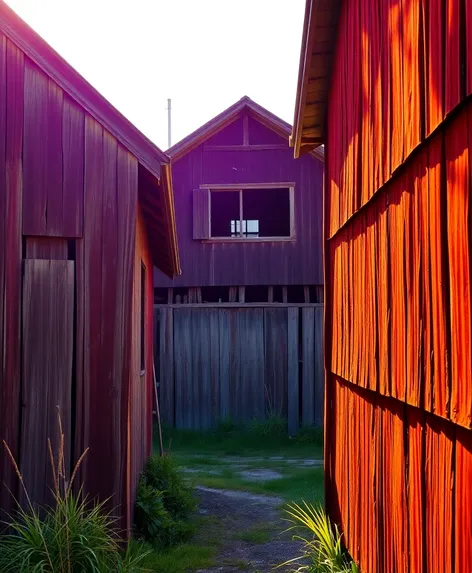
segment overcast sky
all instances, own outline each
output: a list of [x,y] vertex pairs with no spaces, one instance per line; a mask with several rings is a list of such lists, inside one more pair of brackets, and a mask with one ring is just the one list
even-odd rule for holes
[[162,149],[167,149],[167,98],[172,98],[172,143],[176,142],[245,95],[251,98],[288,122],[292,124],[305,0],[17,0],[6,0],[11,7],[122,113]]

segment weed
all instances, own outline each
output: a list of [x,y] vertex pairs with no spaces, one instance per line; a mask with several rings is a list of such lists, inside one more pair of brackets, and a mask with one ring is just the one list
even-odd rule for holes
[[50,440],[48,440],[50,461],[53,477],[54,504],[41,510],[34,506],[28,492],[27,486],[14,458],[5,441],[3,443],[16,472],[26,500],[26,509],[18,505],[18,509],[8,524],[10,533],[0,537],[0,573],[29,573],[39,571],[43,573],[77,573],[85,571],[92,573],[132,573],[141,571],[141,564],[147,555],[145,549],[120,551],[121,539],[114,519],[105,509],[105,503],[91,503],[79,493],[76,497],[72,492],[74,479],[87,451],[79,459],[70,477],[66,475],[65,466],[64,438],[60,416],[58,416],[60,436],[58,452],[54,457]]
[[336,525],[332,525],[324,509],[320,506],[314,506],[304,502],[302,505],[294,503],[288,505],[286,512],[289,516],[289,520],[293,525],[290,529],[302,528],[310,533],[309,538],[298,534],[293,537],[303,543],[302,553],[299,557],[280,565],[279,567],[285,566],[291,563],[300,565],[293,572],[322,573],[359,573],[358,567],[343,550],[341,540],[342,536]]

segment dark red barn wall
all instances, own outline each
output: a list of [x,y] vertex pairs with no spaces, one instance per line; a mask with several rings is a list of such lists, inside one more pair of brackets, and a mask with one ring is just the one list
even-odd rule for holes
[[327,504],[334,517],[340,521],[348,548],[363,572],[462,573],[472,570],[472,508],[469,489],[472,481],[472,366],[471,329],[470,128],[472,120],[472,66],[471,51],[472,23],[469,2],[462,0],[375,0],[356,0],[342,3],[333,63],[327,126],[325,240],[327,289],[326,312],[326,438]]
[[[173,181],[176,211],[176,221],[181,259],[182,275],[171,280],[156,270],[156,284],[162,287],[176,286],[301,285],[323,285],[322,248],[322,197],[323,163],[317,158],[307,156],[298,161],[294,160],[287,138],[283,138],[254,119],[248,117],[248,143],[263,149],[228,149],[227,146],[243,145],[243,118],[238,119],[202,144],[173,163]],[[295,182],[295,220],[296,242],[253,242],[236,244],[228,242],[203,242],[193,239],[193,190],[205,184],[271,183],[274,182]]]
[[[110,505],[123,517],[123,525],[128,527],[136,480],[151,443],[150,403],[151,382],[152,276],[145,231],[140,217],[138,243],[136,247],[136,228],[138,197],[138,160],[22,53],[13,43],[0,34],[0,439],[6,441],[19,464],[35,501],[42,502],[48,498],[48,478],[47,436],[57,441],[57,405],[61,410],[66,438],[68,464],[74,464],[86,447],[90,448],[77,478],[91,497],[111,498]],[[132,344],[135,307],[131,306],[135,276],[135,253],[145,260],[147,268],[147,366],[144,380],[136,376]],[[18,484],[4,448],[0,449],[0,509],[10,511],[12,504],[11,493],[18,496]],[[130,407],[142,412],[146,415],[130,415]]]

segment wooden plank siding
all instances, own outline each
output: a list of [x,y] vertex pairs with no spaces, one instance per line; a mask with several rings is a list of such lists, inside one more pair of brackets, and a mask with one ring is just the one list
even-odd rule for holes
[[472,507],[470,502],[472,425],[472,374],[470,196],[471,191],[470,134],[472,119],[470,40],[472,26],[466,0],[381,1],[359,0],[341,3],[333,56],[326,126],[326,166],[324,232],[326,275],[326,502],[331,516],[340,523],[347,548],[363,572],[425,573],[429,571],[462,573],[471,569]]
[[[319,365],[322,341],[317,340],[323,324],[323,305],[301,308],[294,306],[257,308],[244,306],[224,308],[209,305],[197,307],[156,305],[161,341],[159,388],[160,386],[162,418],[178,428],[195,429],[206,429],[221,421],[230,420],[236,423],[245,423],[254,419],[263,419],[274,414],[287,418],[290,435],[295,434],[301,424],[322,424],[323,399],[323,372]],[[300,385],[299,371],[303,372],[303,381]],[[300,339],[299,323],[303,327]],[[319,352],[313,347],[317,344],[320,348]]]
[[[162,185],[118,139],[79,104],[76,95],[68,92],[0,31],[0,441],[5,440],[19,464],[34,503],[50,502],[51,476],[48,472],[47,437],[57,446],[57,405],[60,409],[65,431],[67,465],[75,463],[87,446],[90,450],[80,469],[75,486],[82,486],[91,499],[107,500],[125,534],[130,532],[137,481],[152,446],[152,398],[153,262],[171,261],[169,228],[173,226],[163,205]],[[20,494],[14,470],[2,446],[0,450],[0,519],[4,519]],[[146,267],[145,302],[145,370],[140,372],[141,351],[135,347],[141,331],[141,260]],[[150,197],[156,204],[159,220],[148,204],[144,218],[143,197]],[[161,240],[157,247],[149,244],[150,225]],[[4,13],[10,9],[0,5],[2,27]],[[146,176],[151,183],[142,190]],[[29,39],[35,34],[28,29]]]
[[[322,161],[310,155],[296,162],[288,145],[288,140],[246,114],[249,146],[243,147],[243,119],[239,118],[206,141],[173,162],[173,176],[182,271],[182,275],[171,280],[156,270],[156,283],[163,287],[196,286],[287,285],[323,285],[322,246]],[[283,182],[294,182],[294,207],[296,240],[264,242],[221,242],[203,241],[210,237],[209,204],[209,191],[200,186]],[[261,145],[253,149],[252,145]]]

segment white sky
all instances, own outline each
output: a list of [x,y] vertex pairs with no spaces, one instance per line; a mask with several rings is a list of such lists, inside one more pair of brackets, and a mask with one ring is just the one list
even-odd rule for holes
[[167,149],[167,98],[172,98],[172,144],[176,142],[245,95],[292,124],[305,0],[9,0],[5,1],[104,96],[144,133],[162,149]]

